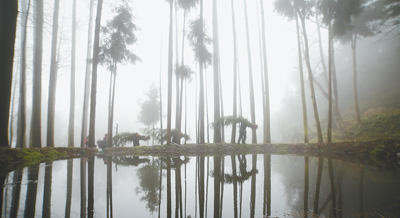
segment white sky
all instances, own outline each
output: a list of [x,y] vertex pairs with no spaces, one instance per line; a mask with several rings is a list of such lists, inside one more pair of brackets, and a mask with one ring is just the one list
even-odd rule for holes
[[[116,91],[114,124],[118,123],[120,132],[127,131],[133,132],[138,131],[144,127],[137,119],[140,109],[140,103],[143,99],[146,92],[152,84],[158,85],[160,64],[162,68],[163,111],[166,115],[167,89],[167,62],[169,6],[166,0],[130,0],[135,18],[134,22],[139,28],[137,32],[138,41],[132,48],[133,52],[140,57],[142,61],[132,65],[119,66]],[[296,87],[298,83],[296,34],[295,29],[295,23],[276,13],[273,8],[273,1],[264,1],[265,13],[267,47],[272,123],[279,122],[281,103],[286,95],[296,95]],[[56,114],[56,140],[60,142],[59,146],[66,146],[69,106],[70,44],[72,0],[60,0],[60,25],[61,45],[60,66],[57,87]],[[218,15],[221,69],[225,116],[232,113],[233,58],[232,31],[230,0],[218,0]],[[76,95],[76,106],[75,135],[78,143],[80,134],[83,94],[89,9],[89,0],[78,1],[77,36]],[[248,1],[248,10],[250,30],[250,34],[256,105],[256,117],[259,130],[262,130],[262,113],[260,68],[258,32],[258,0]],[[248,67],[245,32],[243,1],[235,1],[236,23],[238,38],[239,70],[242,88],[243,115],[249,119]],[[45,10],[42,98],[43,107],[42,120],[42,131],[44,137],[46,131],[47,115],[47,101],[53,0],[44,0]],[[100,65],[98,74],[96,132],[97,139],[101,137],[106,131],[109,72]],[[188,126],[190,135],[194,138],[195,96],[195,82],[194,78],[188,88]],[[212,0],[204,0],[204,14],[207,32],[212,38]],[[211,123],[213,118],[212,68],[207,68],[208,98]],[[32,45],[28,43],[28,73],[27,77],[28,85],[28,107],[31,100],[32,63],[31,50]],[[102,22],[103,26],[112,16],[112,9],[116,2],[111,0],[104,0]],[[189,42],[185,41],[185,64],[190,65],[193,70],[197,69]],[[180,9],[178,13],[178,29],[179,53],[181,52],[182,28],[183,13]],[[188,33],[189,22],[199,16],[199,9],[195,8],[187,18],[186,33]],[[311,53],[317,55],[316,39],[311,38]],[[17,37],[15,68],[18,69],[19,46]],[[314,25],[310,25],[308,31],[309,35],[315,35]],[[32,42],[32,28],[28,32],[28,42]],[[28,26],[32,27],[32,7]],[[174,116],[175,94],[173,94],[173,114]],[[164,128],[166,125],[166,117],[164,117]],[[28,118],[31,112],[28,108]],[[262,141],[261,134],[258,140]],[[324,40],[326,35],[323,30]],[[300,117],[302,111],[298,111]],[[18,76],[13,77],[17,80]]]

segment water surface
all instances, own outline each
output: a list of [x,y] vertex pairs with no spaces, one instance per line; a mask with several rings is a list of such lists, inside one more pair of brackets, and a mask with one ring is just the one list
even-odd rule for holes
[[169,212],[173,217],[178,213],[185,217],[248,217],[279,216],[297,217],[319,215],[323,217],[354,217],[369,216],[374,217],[382,215],[393,217],[400,217],[400,172],[385,170],[359,164],[315,157],[261,154],[259,155],[242,155],[219,157],[190,157],[172,158],[144,157],[116,157],[63,160],[46,163],[14,171],[6,175],[3,188],[2,217],[61,217],[68,216],[75,217],[84,216],[93,217],[139,217],[166,217]]

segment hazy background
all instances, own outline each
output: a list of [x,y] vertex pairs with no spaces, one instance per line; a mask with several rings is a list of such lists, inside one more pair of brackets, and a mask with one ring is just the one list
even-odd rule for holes
[[[169,6],[166,0],[130,0],[135,18],[134,22],[139,28],[137,32],[138,41],[132,48],[133,52],[142,59],[134,65],[119,66],[117,78],[115,104],[114,127],[118,124],[120,132],[133,132],[140,131],[145,127],[137,121],[141,103],[145,99],[145,94],[152,85],[158,86],[160,69],[162,74],[163,106],[163,114],[166,114],[167,90],[167,59]],[[274,12],[273,1],[264,1],[266,18],[266,39],[270,93],[272,142],[287,142],[302,141],[302,116],[300,95],[296,33],[295,23]],[[400,81],[400,41],[397,35],[381,35],[358,41],[359,95],[362,113],[369,107],[400,107],[400,102],[398,85]],[[66,146],[69,105],[70,62],[72,1],[60,0],[59,41],[61,54],[59,58],[59,74],[57,82],[55,136],[56,146]],[[233,54],[230,0],[218,0],[219,36],[224,115],[232,115]],[[86,61],[87,33],[89,10],[89,0],[77,1],[77,40],[75,142],[79,142],[83,101],[83,91]],[[335,42],[335,53],[339,92],[339,105],[346,120],[354,116],[353,106],[351,45]],[[262,140],[262,110],[259,39],[258,26],[258,1],[248,1],[248,11],[250,27],[250,34],[256,105],[256,116],[258,127],[258,140]],[[235,1],[236,23],[238,37],[239,69],[241,83],[243,114],[246,119],[250,117],[250,109],[248,87],[248,68],[245,33],[243,1]],[[45,11],[42,84],[42,136],[45,136],[47,120],[47,104],[50,57],[51,25],[54,0],[44,0]],[[107,115],[109,72],[99,64],[96,115],[96,138],[103,137],[107,128]],[[315,23],[308,22],[307,30],[310,38],[310,55],[316,79],[322,84],[326,85],[323,80]],[[31,109],[32,79],[32,7],[28,24],[27,91],[27,123],[29,127]],[[188,87],[188,132],[194,139],[195,125],[195,93],[196,85],[194,78]],[[16,108],[18,96],[18,71],[20,30],[18,27],[13,82],[13,107]],[[206,72],[210,123],[213,117],[213,106],[212,69],[207,67]],[[324,132],[326,132],[327,109],[328,103],[316,89],[319,110]],[[204,14],[207,32],[212,38],[211,13],[211,0],[204,0]],[[104,0],[102,26],[111,18],[116,1]],[[186,38],[185,47],[185,63],[197,72],[197,66],[189,43]],[[311,110],[308,80],[305,82],[307,100],[309,125],[313,133],[314,122]],[[178,10],[178,36],[179,54],[181,49],[183,12]],[[196,7],[187,17],[186,33],[189,31],[189,22],[198,16],[200,10]],[[327,60],[327,31],[321,28],[326,62]],[[175,85],[173,85],[173,117],[175,114]],[[13,117],[18,113],[14,108]],[[164,116],[164,128],[166,125],[166,117]],[[174,125],[174,118],[172,118],[172,128]],[[225,136],[229,138],[229,130]]]

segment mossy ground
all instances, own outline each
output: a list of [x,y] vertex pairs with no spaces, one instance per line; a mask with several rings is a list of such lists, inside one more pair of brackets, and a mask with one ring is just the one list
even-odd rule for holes
[[86,156],[94,155],[97,153],[97,149],[73,148],[55,148],[47,147],[45,148],[28,148],[16,149],[4,148],[0,149],[0,162],[1,170],[5,170],[37,164],[44,162],[52,161],[60,159],[65,159]]

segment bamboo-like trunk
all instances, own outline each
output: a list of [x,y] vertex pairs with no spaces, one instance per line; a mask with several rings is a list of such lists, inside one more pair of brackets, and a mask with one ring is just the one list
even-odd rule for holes
[[307,112],[307,108],[305,94],[304,80],[303,63],[302,53],[301,48],[301,44],[299,26],[298,21],[298,17],[296,14],[296,28],[297,38],[298,52],[299,70],[300,78],[301,96],[302,104],[303,120],[304,140],[305,144],[309,142],[308,133],[308,127]]
[[[218,32],[217,7],[216,0],[212,0],[212,10],[213,42],[213,76],[214,98],[214,122],[216,122],[221,119],[220,118],[220,106],[219,73],[219,43]],[[217,125],[214,126],[214,143],[218,143],[221,142],[221,126],[217,124]],[[219,213],[220,212],[216,213],[215,212],[219,207],[219,201],[218,203],[218,207],[214,207],[214,215],[218,215]],[[218,172],[220,171],[216,171],[214,172]]]
[[27,30],[27,26],[30,9],[31,4],[30,0],[28,0],[27,8],[25,16],[24,15],[23,26],[20,28],[23,28],[21,39],[21,44],[20,69],[19,92],[18,115],[17,135],[16,146],[17,148],[21,148],[26,147],[26,110],[25,112],[26,106],[26,58]]
[[265,30],[265,26],[264,9],[263,0],[260,0],[261,14],[261,19],[262,41],[262,47],[263,61],[264,83],[263,98],[265,101],[264,108],[263,116],[264,114],[264,133],[263,142],[266,143],[271,143],[270,122],[270,109],[269,88],[269,82],[267,58],[266,41]]
[[309,52],[308,39],[306,27],[305,22],[305,17],[301,15],[299,15],[301,21],[303,32],[304,41],[305,47],[305,55],[306,65],[308,70],[308,74],[310,86],[311,95],[313,108],[315,121],[316,122],[316,126],[318,138],[318,142],[321,143],[323,142],[323,137],[321,128],[320,121],[318,113],[318,109],[315,94],[313,76],[310,61]]
[[173,69],[172,62],[173,50],[172,45],[173,47],[173,1],[170,1],[170,7],[169,34],[168,55],[168,93],[167,114],[167,145],[171,144],[171,127],[172,101],[172,73]]
[[361,122],[361,117],[360,113],[358,97],[357,78],[357,67],[356,50],[357,36],[355,33],[352,37],[352,41],[351,45],[352,49],[353,73],[353,86],[354,100],[356,119],[358,124],[362,123]]
[[59,1],[55,0],[54,3],[53,15],[52,32],[51,46],[50,67],[50,73],[48,97],[48,105],[47,128],[47,147],[54,147],[54,126],[55,108],[56,96],[57,74],[58,68],[56,59],[58,32],[58,28],[59,6]]
[[332,42],[331,44],[332,38],[332,32],[331,28],[332,26],[331,21],[329,21],[328,28],[328,41],[329,46],[328,51],[329,55],[328,66],[328,97],[329,95],[328,102],[328,119],[327,142],[330,143],[332,142],[332,57],[331,59],[332,51]]
[[80,141],[80,145],[81,147],[85,147],[84,140],[86,136],[87,138],[88,128],[88,105],[89,97],[90,89],[89,91],[90,86],[91,68],[92,51],[93,31],[93,16],[94,0],[90,0],[89,13],[88,37],[87,47],[86,62],[85,80],[83,105],[82,120],[81,137]]
[[96,104],[97,82],[97,69],[98,65],[99,43],[99,37],[101,21],[102,10],[103,0],[98,0],[97,7],[95,26],[94,42],[93,49],[92,75],[91,94],[90,110],[89,139],[89,147],[95,147],[95,126],[96,108]]
[[71,65],[70,86],[70,107],[69,116],[68,135],[68,147],[74,147],[74,135],[75,113],[75,76],[76,54],[76,0],[73,0],[72,11],[72,39],[71,60]]
[[[237,117],[237,81],[238,77],[237,60],[238,62],[237,53],[237,45],[236,24],[235,15],[234,4],[234,0],[231,0],[232,27],[233,43],[233,47],[234,51],[233,56],[233,113],[233,117]],[[231,139],[231,143],[235,143],[236,135],[236,122],[233,122],[232,126]],[[237,211],[235,211],[235,218],[237,218]]]
[[30,143],[32,147],[42,147],[41,134],[41,106],[42,74],[42,55],[43,51],[42,46],[43,41],[42,37],[43,33],[43,1],[36,1],[34,5],[35,12],[34,21],[35,25],[34,30],[34,34],[33,38],[34,44],[33,67],[33,77],[32,105],[31,128]]
[[[247,8],[247,4],[246,0],[244,0],[244,8],[245,20],[246,34],[247,54],[248,58],[249,76],[249,88],[250,92],[249,93],[250,103],[251,121],[254,126],[256,124],[255,115],[255,109],[254,90],[253,80],[252,63],[251,50],[250,45],[249,28],[248,21]],[[252,143],[256,145],[257,141],[256,128],[252,128]]]

